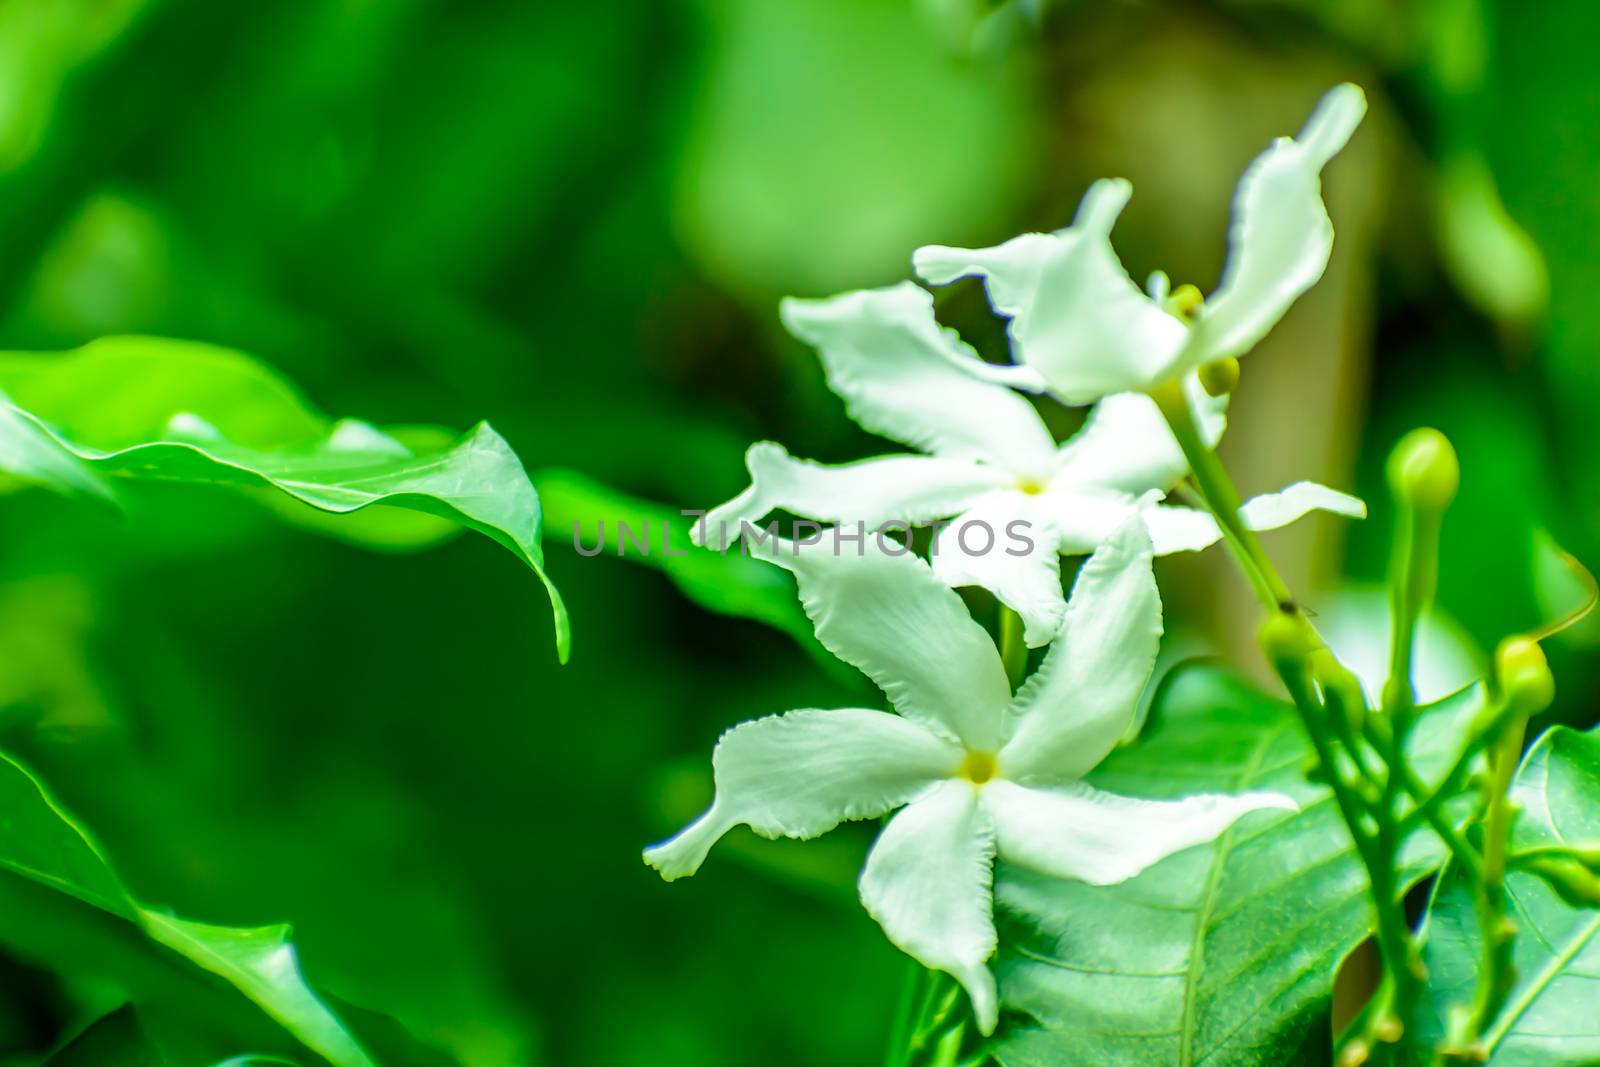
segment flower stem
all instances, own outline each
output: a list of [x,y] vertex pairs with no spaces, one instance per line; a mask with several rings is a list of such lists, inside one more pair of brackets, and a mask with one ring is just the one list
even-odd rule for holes
[[1151,394],[1165,418],[1190,466],[1190,477],[1202,501],[1219,523],[1226,543],[1269,610],[1290,610],[1293,601],[1287,586],[1266,554],[1254,532],[1245,526],[1240,517],[1241,499],[1215,451],[1207,445],[1195,421],[1191,407],[1180,382],[1171,381],[1156,388]]
[[951,1015],[960,1002],[960,987],[944,972],[930,970],[914,960],[908,960],[908,970],[884,1059],[884,1067],[936,1067],[927,1060],[930,1050],[937,1053],[949,1037]]
[[[1398,510],[1393,544],[1389,587],[1390,597],[1391,631],[1390,666],[1382,697],[1385,712],[1391,716],[1409,709],[1416,699],[1412,678],[1412,656],[1415,640],[1415,628],[1423,607],[1420,585],[1421,549],[1431,539],[1418,536],[1419,517],[1415,509],[1402,505]],[[1436,557],[1437,529],[1435,525],[1433,543]]]
[[1526,719],[1516,715],[1489,749],[1490,771],[1485,781],[1486,809],[1484,832],[1484,852],[1478,913],[1481,931],[1484,976],[1479,985],[1477,1011],[1480,1028],[1488,1025],[1499,1012],[1511,990],[1515,978],[1512,957],[1516,928],[1508,916],[1505,881],[1514,807],[1510,792],[1513,775],[1521,756],[1526,730]]
[[1395,790],[1411,786],[1411,778],[1396,772],[1404,763],[1404,733],[1378,731],[1374,736],[1388,743],[1377,748],[1386,765],[1380,798],[1364,797],[1357,781],[1348,780],[1341,752],[1345,747],[1356,771],[1363,767],[1361,750],[1331,721],[1334,714],[1346,715],[1352,709],[1331,709],[1319,695],[1311,664],[1314,653],[1338,664],[1293,597],[1252,530],[1246,527],[1240,515],[1241,499],[1219,458],[1202,436],[1181,383],[1172,380],[1151,393],[1188,462],[1192,484],[1222,530],[1227,545],[1269,612],[1263,643],[1299,714],[1370,881],[1378,946],[1384,962],[1385,981],[1356,1033],[1346,1035],[1345,1048],[1360,1042],[1364,1059],[1377,1042],[1396,1042],[1413,1022],[1425,979],[1419,952],[1407,922],[1396,860],[1402,840],[1395,811]]
[[914,1015],[919,1009],[918,995],[930,974],[918,961],[908,958],[900,996],[884,1059],[884,1067],[906,1067],[911,1057],[911,1038],[916,1022]]
[[[1373,1012],[1363,1014],[1360,1032],[1344,1035],[1350,1041],[1360,1041],[1370,1050],[1375,1041],[1393,1041],[1403,1034],[1413,1019],[1425,978],[1418,951],[1407,922],[1395,864],[1398,845],[1392,818],[1363,799],[1357,789],[1344,778],[1327,707],[1317,699],[1314,683],[1304,657],[1283,652],[1289,643],[1267,641],[1268,652],[1298,711],[1369,879],[1376,921],[1376,938],[1385,969],[1384,1001]],[[1285,612],[1273,621],[1279,625],[1311,628]]]
[[1024,639],[1024,624],[1019,614],[1002,603],[999,607],[999,644],[1001,656],[1009,682],[1014,690],[1019,686],[1026,672],[1028,649]]

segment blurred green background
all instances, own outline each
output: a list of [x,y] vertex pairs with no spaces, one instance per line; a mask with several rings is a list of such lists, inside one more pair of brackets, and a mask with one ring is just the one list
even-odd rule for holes
[[[1357,80],[1372,98],[1372,117],[1325,178],[1339,242],[1328,275],[1247,363],[1224,451],[1247,492],[1313,477],[1362,492],[1376,512],[1362,527],[1306,524],[1271,539],[1312,608],[1356,643],[1383,640],[1359,588],[1384,572],[1383,454],[1406,428],[1430,422],[1453,436],[1464,463],[1464,492],[1447,525],[1440,666],[1558,613],[1576,596],[1555,546],[1600,561],[1600,255],[1599,8],[1588,0],[1222,0],[1207,3],[939,0],[611,0],[590,4],[400,0],[0,0],[0,348],[53,350],[119,331],[168,334],[243,348],[287,373],[321,409],[383,422],[495,423],[547,491],[550,568],[573,610],[575,658],[556,666],[543,593],[509,556],[479,537],[414,556],[376,555],[274,525],[251,501],[175,491],[144,494],[126,520],[37,492],[0,501],[0,745],[32,766],[89,825],[142,898],[215,923],[293,922],[308,975],[337,1000],[389,1015],[447,1061],[473,1065],[860,1064],[880,1057],[904,964],[852,897],[866,826],[805,846],[734,836],[697,879],[667,887],[637,857],[705,802],[710,743],[734,721],[787,708],[872,702],[864,682],[823,666],[779,627],[704,612],[654,570],[571,552],[571,520],[627,517],[555,467],[671,509],[717,503],[742,487],[744,445],[768,437],[832,462],[890,450],[850,425],[808,353],[777,330],[776,299],[900,280],[917,243],[985,243],[1066,224],[1087,181],[1119,173],[1136,187],[1116,241],[1130,269],[1211,286],[1221,265],[1230,190],[1241,168],[1337,80]],[[108,1005],[96,967],[0,931],[0,1063],[31,1064]],[[1184,639],[1249,654],[1249,607],[1235,578],[1208,556],[1167,566]],[[1594,666],[1581,631],[1559,653],[1560,719],[1592,723]],[[992,355],[1004,338],[973,284],[941,296],[941,314]]]

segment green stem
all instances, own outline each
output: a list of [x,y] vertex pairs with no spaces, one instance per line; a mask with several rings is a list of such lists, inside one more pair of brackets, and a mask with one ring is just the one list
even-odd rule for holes
[[[1370,880],[1377,928],[1376,935],[1386,974],[1386,1001],[1366,1018],[1361,1036],[1370,1049],[1375,1038],[1391,1042],[1412,1025],[1426,975],[1407,922],[1395,866],[1401,840],[1394,815],[1394,792],[1404,780],[1394,772],[1403,762],[1403,731],[1383,737],[1389,744],[1379,750],[1387,765],[1380,804],[1373,805],[1361,796],[1355,784],[1346,780],[1338,752],[1338,732],[1316,690],[1309,667],[1310,652],[1327,648],[1300,609],[1256,536],[1240,519],[1241,498],[1215,452],[1203,439],[1180,383],[1173,380],[1151,392],[1190,466],[1191,481],[1206,507],[1217,520],[1230,549],[1268,611],[1293,621],[1305,638],[1303,652],[1275,657],[1274,665],[1294,701]],[[1362,768],[1360,751],[1351,751],[1351,758]]]
[[[1474,730],[1449,769],[1432,790],[1416,778],[1408,764],[1401,767],[1402,784],[1414,808],[1400,820],[1400,833],[1402,841],[1422,822],[1426,822],[1447,846],[1456,860],[1465,866],[1476,880],[1482,873],[1482,860],[1477,850],[1442,812],[1442,805],[1459,791],[1472,765],[1472,760],[1482,747],[1485,737],[1481,731]],[[1373,744],[1382,746],[1376,739]]]
[[1002,603],[999,607],[999,645],[1002,659],[1008,679],[1013,689],[1019,686],[1026,672],[1028,651],[1024,638],[1024,624],[1018,613]]
[[1369,812],[1357,792],[1344,780],[1338,762],[1332,731],[1303,662],[1292,659],[1278,659],[1274,663],[1302,719],[1366,872],[1372,889],[1378,947],[1385,964],[1385,974],[1395,1018],[1389,1019],[1382,1010],[1365,1019],[1363,1038],[1371,1046],[1373,1033],[1392,1032],[1396,1021],[1402,1033],[1411,1022],[1421,997],[1423,978],[1418,954],[1410,933],[1395,873],[1395,848],[1392,822],[1382,818],[1383,812]]
[[1526,719],[1516,715],[1489,749],[1490,770],[1484,781],[1484,850],[1477,911],[1480,929],[1482,968],[1474,1002],[1474,1038],[1479,1038],[1498,1014],[1514,984],[1513,952],[1516,927],[1508,915],[1505,881],[1512,820],[1516,811],[1510,796],[1511,783],[1525,741]]
[[1245,527],[1239,513],[1242,502],[1238,493],[1216,453],[1205,441],[1194,419],[1193,411],[1179,381],[1171,381],[1155,388],[1151,394],[1165,418],[1189,464],[1191,480],[1202,501],[1219,523],[1226,542],[1268,610],[1290,610],[1294,603],[1287,586],[1266,554],[1254,532]]
[[[1170,382],[1152,393],[1186,457],[1201,502],[1217,517],[1230,547],[1268,609],[1299,611],[1290,592],[1252,532],[1244,527],[1238,516],[1240,497],[1215,452],[1204,443],[1182,387]],[[1403,789],[1416,807],[1416,817],[1426,821],[1452,851],[1471,871],[1479,868],[1478,854],[1439,809],[1446,789],[1473,751],[1468,749],[1440,789],[1431,794],[1410,770],[1404,755],[1404,738],[1411,722],[1404,713],[1399,728],[1367,716],[1363,734],[1392,769],[1384,785],[1388,804],[1393,805],[1392,789]],[[1401,669],[1390,672],[1407,680],[1402,704],[1408,713],[1413,700],[1409,683],[1414,630],[1421,603],[1432,598],[1433,583],[1422,575],[1436,573],[1438,522],[1407,525],[1404,550],[1395,553],[1405,564],[1397,569],[1406,574],[1405,593],[1396,592],[1396,623],[1393,628],[1392,663]],[[1345,741],[1358,767],[1371,777],[1353,738]],[[1403,842],[1408,829],[1403,821],[1397,838]],[[1405,507],[1402,515],[1416,514],[1413,508]],[[1387,685],[1384,703],[1391,704]]]
[[1483,862],[1478,852],[1455,825],[1448,820],[1439,807],[1448,796],[1443,787],[1431,794],[1427,794],[1425,785],[1418,780],[1408,766],[1401,766],[1400,772],[1406,791],[1413,801],[1413,811],[1399,821],[1398,829],[1402,843],[1416,827],[1418,819],[1425,822],[1445,844],[1454,857],[1475,877],[1481,877]]
[[930,1048],[936,1048],[946,1035],[950,1016],[960,1002],[960,987],[946,973],[930,970],[913,960],[908,960],[908,971],[883,1062],[886,1067],[914,1067],[926,1063]]
[[1417,588],[1418,515],[1416,509],[1402,503],[1397,510],[1389,583],[1391,624],[1390,670],[1382,696],[1384,711],[1391,716],[1411,706],[1416,698],[1412,679],[1412,658],[1416,625],[1421,609]]
[[908,1067],[911,1055],[911,1040],[917,1020],[915,1013],[919,1013],[919,1000],[917,995],[930,973],[916,960],[908,958],[905,977],[902,984],[902,989],[884,1058],[884,1067]]

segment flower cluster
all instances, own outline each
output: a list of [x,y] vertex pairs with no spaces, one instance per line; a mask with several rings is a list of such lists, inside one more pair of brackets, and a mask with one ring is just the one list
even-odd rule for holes
[[[1223,434],[1227,396],[1216,371],[1254,346],[1325,269],[1334,235],[1320,195],[1320,170],[1348,139],[1366,110],[1360,89],[1344,84],[1327,94],[1297,138],[1280,138],[1247,169],[1236,195],[1228,258],[1219,289],[1207,299],[1157,273],[1143,290],[1129,278],[1109,244],[1112,225],[1131,193],[1125,180],[1093,184],[1070,227],[1052,234],[1026,234],[991,249],[920,248],[912,260],[919,276],[933,286],[976,275],[1009,325],[1013,365],[987,364],[935,318],[931,294],[914,283],[782,304],[784,325],[819,351],[830,385],[860,425],[917,451],[830,467],[795,458],[771,441],[749,449],[750,488],[703,518],[695,540],[720,550],[773,510],[869,529],[938,523],[927,561],[872,537],[831,545],[770,540],[764,557],[792,572],[821,644],[871,677],[895,710],[800,710],[739,725],[720,738],[713,757],[716,793],[709,812],[644,857],[669,880],[695,873],[717,838],[739,823],[767,836],[816,837],[843,821],[892,815],[869,854],[859,884],[862,902],[897,946],[966,987],[980,1030],[993,1032],[999,997],[986,962],[997,948],[990,880],[995,859],[1094,884],[1120,883],[1177,851],[1209,841],[1249,811],[1295,808],[1282,794],[1203,795],[1159,802],[1112,796],[1082,781],[1126,735],[1155,662],[1163,621],[1152,556],[1206,548],[1224,535],[1213,512],[1167,501],[1190,471],[1154,394],[1175,390],[1208,448]],[[953,589],[982,586],[1020,617],[1027,646],[1050,646],[1039,667],[1014,694],[998,649]],[[1361,500],[1304,481],[1243,503],[1238,517],[1244,529],[1273,529],[1316,509],[1361,517]],[[1047,393],[1067,405],[1094,405],[1080,432],[1058,446],[1025,393]],[[975,522],[991,531],[1025,529],[1031,551],[995,550],[994,539],[961,536]],[[1067,599],[1059,578],[1061,556],[1087,556]]]

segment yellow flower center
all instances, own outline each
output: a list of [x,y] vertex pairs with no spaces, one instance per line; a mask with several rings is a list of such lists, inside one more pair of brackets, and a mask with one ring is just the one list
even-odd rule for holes
[[1043,481],[1029,477],[1023,477],[1018,479],[1017,483],[1017,489],[1026,494],[1033,495],[1037,495],[1045,491],[1046,486]]
[[1166,311],[1187,322],[1192,322],[1197,316],[1204,302],[1204,296],[1198,288],[1191,284],[1184,284],[1173,290],[1166,301]]
[[977,785],[982,785],[994,777],[997,770],[997,762],[994,754],[983,752],[968,752],[957,774]]

